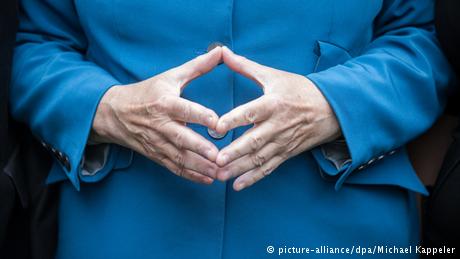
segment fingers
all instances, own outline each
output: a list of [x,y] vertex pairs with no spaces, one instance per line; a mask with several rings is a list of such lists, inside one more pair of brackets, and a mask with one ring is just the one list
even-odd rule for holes
[[222,134],[236,127],[248,125],[268,119],[273,113],[274,106],[267,102],[267,98],[261,97],[243,105],[237,107],[221,117],[218,121],[216,127],[216,131]]
[[250,186],[272,173],[284,160],[283,158],[279,156],[275,156],[270,160],[266,163],[260,167],[254,169],[240,176],[234,181],[233,186],[233,187],[235,191],[239,191]]
[[279,153],[279,145],[273,143],[269,143],[263,147],[260,151],[246,155],[228,164],[224,167],[218,169],[217,175],[217,179],[221,181],[226,181],[230,179],[241,175],[256,168],[262,167],[266,162],[271,160],[273,157]]
[[263,88],[264,86],[266,75],[270,72],[270,68],[259,64],[244,57],[236,54],[231,51],[231,50],[224,46],[222,49],[222,57],[224,62],[229,68],[238,73],[242,75],[251,79],[257,83]]
[[169,71],[177,76],[181,83],[181,87],[184,88],[188,83],[194,79],[207,73],[219,64],[222,59],[222,47],[216,47],[208,53],[201,55],[187,62],[182,65],[172,69]]
[[162,154],[171,161],[175,164],[176,168],[180,172],[188,169],[212,178],[216,178],[217,167],[214,163],[193,152],[186,150],[181,150],[177,149],[174,145],[168,143],[163,145],[162,150]]
[[166,143],[161,145],[161,148],[151,146],[150,143],[134,141],[130,143],[132,149],[142,154],[148,158],[162,165],[172,172],[177,175],[198,183],[211,184],[215,178],[217,167],[213,163],[190,151],[178,151],[172,144]]
[[249,130],[243,135],[234,141],[228,146],[221,150],[218,154],[216,161],[217,164],[222,167],[233,161],[250,153],[254,153],[263,147],[268,142],[273,138],[276,132],[269,123],[263,123]]
[[165,125],[162,131],[164,135],[177,149],[182,150],[188,150],[196,153],[206,158],[211,161],[215,161],[218,153],[218,150],[216,146],[202,136],[195,132],[189,128],[176,122],[172,122]]
[[197,103],[179,97],[174,99],[174,101],[171,101],[168,107],[167,112],[172,119],[184,122],[191,123],[195,123],[203,125],[210,128],[215,128],[218,118],[217,114],[213,111]]
[[166,158],[162,160],[162,164],[168,169],[175,174],[179,176],[197,183],[210,184],[213,182],[213,179],[209,177],[189,169],[185,169],[180,167],[175,163],[171,160]]

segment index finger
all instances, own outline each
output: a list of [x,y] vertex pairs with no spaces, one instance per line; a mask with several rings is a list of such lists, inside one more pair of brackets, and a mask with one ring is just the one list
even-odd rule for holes
[[172,119],[188,123],[195,123],[203,125],[209,128],[214,128],[218,118],[217,114],[213,111],[197,103],[187,100],[183,98],[177,97],[171,102],[167,112]]
[[265,120],[269,118],[273,112],[274,106],[269,103],[267,98],[263,96],[252,101],[237,107],[221,117],[218,121],[216,127],[217,132],[222,134],[232,129],[240,126],[244,126],[252,124]]
[[272,125],[268,123],[262,123],[256,127],[252,128],[245,132],[245,133],[219,152],[216,159],[216,163],[221,167],[222,167],[239,158],[251,153],[254,153],[258,151],[268,143],[272,140],[273,136],[277,133],[273,129]]
[[198,154],[210,160],[211,161],[215,161],[218,151],[217,147],[211,142],[206,139],[202,136],[191,129],[187,127],[176,122],[170,122],[172,123],[164,124],[162,132],[165,137],[179,150],[188,150]]
[[257,83],[257,84],[263,88],[266,82],[266,78],[269,72],[270,72],[270,68],[242,56],[238,55],[233,52],[228,48],[225,45],[222,49],[222,58],[224,62],[229,68],[238,73],[246,77],[251,79]]
[[181,65],[170,70],[171,72],[176,74],[181,83],[181,88],[184,88],[188,83],[194,79],[207,73],[219,64],[222,58],[222,47],[217,47],[209,52],[201,55]]

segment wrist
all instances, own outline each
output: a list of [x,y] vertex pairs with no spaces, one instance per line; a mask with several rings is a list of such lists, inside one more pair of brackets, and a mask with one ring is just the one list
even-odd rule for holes
[[115,108],[116,98],[119,94],[120,86],[113,86],[104,94],[99,103],[94,117],[91,134],[89,141],[97,143],[107,143],[112,142],[112,133],[114,125],[113,119],[115,112]]

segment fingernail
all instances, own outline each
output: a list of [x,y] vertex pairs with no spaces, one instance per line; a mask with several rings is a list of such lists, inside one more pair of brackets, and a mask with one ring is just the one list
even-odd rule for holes
[[208,121],[208,125],[212,126],[214,123],[214,117],[212,116],[208,116],[207,121]]
[[221,156],[220,159],[220,165],[226,165],[229,159],[228,155],[226,154],[225,154]]
[[245,188],[245,184],[243,183],[237,183],[235,186],[235,190],[238,191],[239,191]]
[[212,149],[208,149],[208,151],[206,153],[208,159],[213,160],[215,158],[214,153]]
[[219,180],[224,181],[228,179],[228,171],[220,171],[219,173],[218,171],[218,176]]
[[227,126],[228,125],[224,122],[221,122],[220,125],[220,129],[225,130]]
[[210,168],[206,170],[209,177],[210,176],[211,178],[215,178],[217,173],[217,170],[213,168]]

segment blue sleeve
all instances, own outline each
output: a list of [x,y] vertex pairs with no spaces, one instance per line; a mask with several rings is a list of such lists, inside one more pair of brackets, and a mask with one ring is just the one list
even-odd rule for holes
[[[120,83],[106,71],[96,64],[85,58],[88,43],[80,24],[72,1],[68,0],[21,0],[20,21],[14,57],[13,76],[10,97],[12,115],[18,120],[24,122],[30,126],[35,136],[55,155],[56,161],[61,170],[78,190],[79,188],[82,157],[92,125],[92,121],[99,102],[103,95],[112,86]],[[119,147],[114,146],[110,152],[115,152]]]
[[310,80],[314,82],[329,102],[337,117],[352,160],[340,168],[336,168],[325,157],[320,148],[313,149],[313,155],[324,173],[336,180],[336,189],[339,189],[341,185],[352,172],[360,170],[400,148],[430,127],[444,108],[451,71],[438,45],[433,25],[434,1],[430,0],[408,1],[400,0],[384,1],[381,11],[374,21],[374,39],[360,55],[350,59],[344,63],[307,76]]

